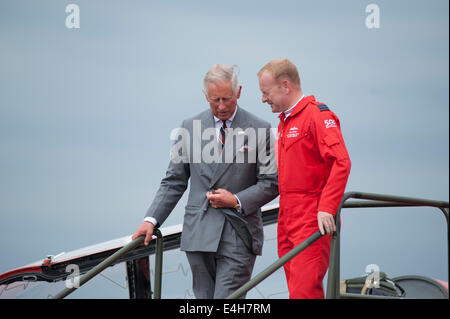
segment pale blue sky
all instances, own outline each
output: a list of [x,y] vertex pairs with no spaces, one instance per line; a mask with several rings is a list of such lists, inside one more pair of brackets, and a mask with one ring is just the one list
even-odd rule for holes
[[[353,166],[347,189],[446,200],[449,196],[449,80],[448,1],[372,1],[380,6],[380,29],[367,29],[365,23],[367,1],[284,1],[281,5],[271,1],[42,1],[2,0],[0,4],[0,249],[0,273],[63,251],[68,251],[133,233],[142,220],[168,164],[171,131],[185,118],[208,108],[201,90],[202,77],[214,63],[238,64],[243,92],[238,104],[276,126],[279,120],[262,101],[255,73],[270,59],[287,56],[298,66],[304,90],[329,106],[339,117]],[[349,213],[343,220],[343,262],[349,264],[348,275],[363,275],[365,265],[376,262],[369,251],[383,246],[383,254],[374,256],[387,273],[418,273],[448,280],[446,231],[442,215],[414,210],[383,213],[373,219],[365,214]],[[67,29],[65,7],[70,2],[80,6],[80,29]],[[181,223],[185,199],[183,198],[164,226]],[[351,256],[345,252],[357,249],[365,252]],[[362,239],[374,241],[365,247]]]

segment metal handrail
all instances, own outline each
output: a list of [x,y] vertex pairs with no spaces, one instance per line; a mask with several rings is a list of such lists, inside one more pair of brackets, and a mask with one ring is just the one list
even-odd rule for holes
[[[349,207],[364,207],[363,202],[358,202],[360,205],[351,206],[346,203],[347,200],[353,198],[357,199],[370,200],[370,206],[365,207],[384,207],[390,206],[395,207],[422,206],[426,206],[439,208],[444,215],[447,223],[447,236],[449,236],[448,230],[449,218],[449,202],[424,199],[420,198],[407,197],[390,195],[359,192],[348,192],[343,195],[341,202],[334,219],[340,221],[341,209]],[[341,224],[339,221],[336,225],[336,231],[332,236],[331,242],[330,263],[328,272],[327,291],[326,295],[327,299],[336,299],[342,297],[340,296],[349,298],[349,294],[340,295],[340,232]],[[356,294],[352,298],[359,298]]]
[[321,237],[322,235],[320,231],[316,231],[304,241],[295,247],[261,272],[244,285],[229,296],[228,295],[227,299],[236,299],[240,297],[246,293],[246,292],[254,287],[284,265],[286,263],[297,255]]
[[[342,208],[382,207],[428,206],[440,208],[444,215],[448,226],[449,218],[449,202],[431,200],[416,198],[357,192],[349,192],[344,194],[334,220],[340,220],[340,213]],[[311,244],[322,236],[318,231],[269,266],[229,296],[228,299],[235,299],[240,297],[261,282],[286,263],[304,250]],[[327,298],[340,298],[339,284],[340,270],[339,264],[340,260],[340,222],[336,224],[336,231],[332,236],[330,259],[330,265],[328,273],[327,294]],[[348,298],[358,298],[357,294],[343,294],[342,296]],[[351,198],[364,199],[364,201],[354,201],[347,203],[345,202]],[[361,298],[369,298],[372,296],[364,296]],[[375,296],[374,299],[380,296]]]
[[[381,207],[431,206],[439,208],[443,213],[446,219],[448,226],[449,218],[449,202],[407,197],[357,192],[349,192],[344,194],[334,220],[340,220],[341,208]],[[228,299],[232,299],[239,298],[297,255],[322,236],[319,231],[317,231],[300,244],[272,264],[228,297]],[[331,242],[330,263],[327,288],[327,298],[337,298],[341,297],[352,298],[358,298],[358,296],[353,294],[340,294],[339,288],[340,266],[340,223],[336,223],[336,231],[332,236]],[[144,235],[137,238],[125,246],[93,268],[83,276],[80,279],[78,288],[94,277],[106,268],[143,243]],[[155,278],[154,299],[161,299],[162,272],[163,248],[163,239],[160,230],[155,228],[154,233],[157,237],[156,241],[155,262]],[[77,287],[67,288],[57,294],[53,298],[57,299],[65,297],[74,291]],[[346,202],[349,198],[362,199],[364,201],[356,201]],[[371,296],[364,296],[368,298]]]
[[[119,259],[143,243],[145,236],[141,236],[136,238],[90,270],[86,274],[79,278],[79,284],[72,287],[67,287],[55,295],[52,299],[61,299],[66,297],[108,267],[113,264]],[[154,299],[161,299],[161,289],[162,267],[163,242],[162,235],[159,229],[154,229],[154,235],[156,235],[155,267],[155,280]]]

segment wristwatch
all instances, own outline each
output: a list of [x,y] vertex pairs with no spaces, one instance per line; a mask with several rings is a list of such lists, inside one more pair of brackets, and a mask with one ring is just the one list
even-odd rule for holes
[[241,206],[237,197],[236,196],[235,194],[236,200],[237,203],[233,206],[234,209],[239,210],[241,209]]

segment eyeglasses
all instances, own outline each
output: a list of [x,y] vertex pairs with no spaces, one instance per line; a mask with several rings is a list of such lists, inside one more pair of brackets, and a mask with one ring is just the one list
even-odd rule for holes
[[220,104],[220,100],[221,101],[224,103],[225,103],[229,102],[232,98],[232,96],[229,96],[225,97],[208,97],[209,101],[216,104]]

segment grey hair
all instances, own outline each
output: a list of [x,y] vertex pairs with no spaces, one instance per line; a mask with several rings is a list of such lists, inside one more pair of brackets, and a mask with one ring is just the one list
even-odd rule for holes
[[234,93],[237,94],[239,90],[239,87],[237,75],[235,71],[235,68],[239,69],[237,65],[228,66],[223,64],[217,64],[212,66],[205,76],[203,80],[203,92],[208,96],[208,87],[210,83],[225,82],[231,82],[231,86]]

